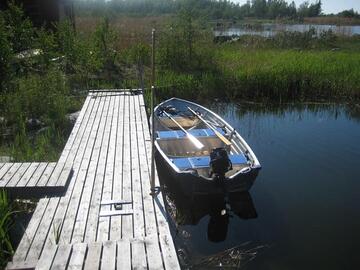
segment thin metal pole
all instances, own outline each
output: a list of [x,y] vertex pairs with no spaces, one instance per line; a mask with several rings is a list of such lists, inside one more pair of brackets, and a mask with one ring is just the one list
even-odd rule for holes
[[154,117],[154,109],[155,89],[155,38],[155,29],[153,29],[152,32],[152,64],[151,85],[151,146],[152,144],[151,151],[151,194],[154,195],[156,194],[155,185],[155,149],[154,142],[155,138]]
[[154,86],[155,86],[155,29],[152,29],[152,68],[151,81],[151,85]]

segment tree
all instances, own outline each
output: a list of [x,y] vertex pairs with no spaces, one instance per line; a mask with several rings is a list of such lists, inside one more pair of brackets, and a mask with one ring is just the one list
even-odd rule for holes
[[267,4],[266,0],[252,0],[252,9],[254,13],[255,16],[261,18],[266,16],[267,10]]

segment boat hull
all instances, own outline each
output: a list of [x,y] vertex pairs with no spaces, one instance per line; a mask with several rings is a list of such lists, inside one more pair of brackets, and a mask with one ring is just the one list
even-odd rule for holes
[[176,172],[170,164],[163,157],[157,150],[154,156],[156,156],[157,166],[160,176],[160,180],[163,180],[168,187],[174,190],[179,190],[190,197],[192,196],[218,194],[237,192],[242,192],[249,191],[254,183],[260,169],[254,169],[248,172],[243,174],[239,174],[232,178],[226,179],[223,184],[219,183],[212,179],[210,180],[194,174],[187,172]]

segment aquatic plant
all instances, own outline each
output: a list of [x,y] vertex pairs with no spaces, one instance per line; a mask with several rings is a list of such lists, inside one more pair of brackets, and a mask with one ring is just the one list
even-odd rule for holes
[[6,263],[10,257],[11,257],[14,252],[10,238],[9,234],[9,230],[12,224],[12,219],[13,211],[6,192],[2,189],[1,191],[0,189],[0,268],[2,269],[5,267]]

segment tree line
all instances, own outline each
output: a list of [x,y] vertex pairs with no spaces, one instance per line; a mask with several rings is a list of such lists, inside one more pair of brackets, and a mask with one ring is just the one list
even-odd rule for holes
[[306,1],[297,7],[294,1],[290,3],[284,0],[249,0],[243,5],[226,0],[112,0],[108,1],[102,0],[77,0],[76,5],[78,12],[87,13],[90,15],[116,14],[124,14],[141,16],[144,15],[155,15],[175,13],[184,7],[190,7],[198,13],[198,15],[209,19],[241,19],[245,17],[253,17],[266,19],[285,18],[293,18],[312,17],[319,16],[322,11],[322,4],[321,0],[317,0],[313,3]]

